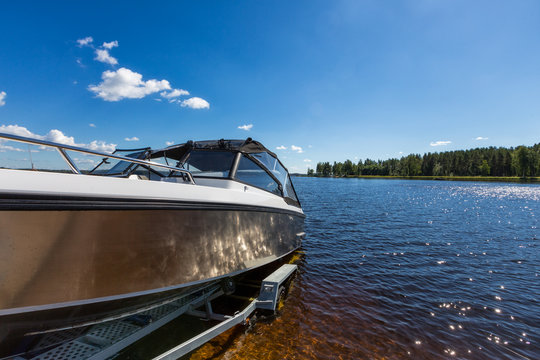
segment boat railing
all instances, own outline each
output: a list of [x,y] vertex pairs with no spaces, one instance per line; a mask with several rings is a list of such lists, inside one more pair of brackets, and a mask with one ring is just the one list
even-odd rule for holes
[[143,160],[97,151],[80,147],[63,144],[11,134],[3,133],[0,132],[0,139],[2,139],[35,145],[50,147],[54,148],[58,151],[73,173],[78,174],[82,174],[82,173],[66,151],[72,151],[102,157],[109,159],[115,159],[146,166],[167,169],[171,171],[180,173],[184,176],[186,176],[190,183],[194,184],[193,176],[189,170],[182,169],[150,161]]

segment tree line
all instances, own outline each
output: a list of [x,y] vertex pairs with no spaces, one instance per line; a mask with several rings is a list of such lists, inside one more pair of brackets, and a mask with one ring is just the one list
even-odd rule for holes
[[482,176],[507,177],[533,177],[540,176],[540,143],[530,146],[519,146],[515,148],[493,147],[435,153],[419,154],[413,154],[403,157],[377,161],[369,159],[361,160],[355,163],[350,160],[342,162],[321,162],[317,163],[316,169],[308,169],[307,176],[319,176],[330,177],[367,175],[390,176]]

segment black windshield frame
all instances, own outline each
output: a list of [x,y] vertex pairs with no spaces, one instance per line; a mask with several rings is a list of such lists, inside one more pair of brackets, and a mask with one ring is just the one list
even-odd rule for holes
[[[229,170],[228,176],[224,177],[206,176],[203,174],[192,173],[193,178],[201,178],[231,180],[248,185],[254,186],[237,178],[236,174],[241,157],[244,156],[252,161],[274,180],[278,184],[280,195],[257,186],[254,187],[259,189],[281,197],[290,205],[301,208],[301,204],[289,172],[287,169],[274,153],[270,151],[261,144],[249,138],[246,140],[227,140],[194,142],[190,141],[183,144],[173,146],[159,150],[152,151],[150,158],[158,158],[163,156],[177,161],[176,166],[183,168],[185,164],[188,160],[191,152],[230,152],[236,154],[231,163]],[[271,170],[254,155],[262,153],[266,153],[276,161],[286,172],[285,182],[289,181],[296,200],[290,197],[285,195],[285,189],[286,183],[282,183]]]

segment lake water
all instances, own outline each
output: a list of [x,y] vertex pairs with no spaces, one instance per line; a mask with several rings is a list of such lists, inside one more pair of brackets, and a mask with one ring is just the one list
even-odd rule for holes
[[360,179],[294,178],[294,182],[307,215],[305,240],[298,274],[280,317],[269,323],[260,322],[248,333],[237,329],[221,336],[191,355],[192,359],[378,359],[540,359],[540,242],[539,238],[540,186],[525,184]]

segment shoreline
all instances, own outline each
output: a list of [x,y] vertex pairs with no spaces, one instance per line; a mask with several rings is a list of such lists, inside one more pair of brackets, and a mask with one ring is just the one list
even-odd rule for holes
[[450,181],[470,181],[493,182],[503,182],[526,183],[540,183],[540,177],[529,177],[525,178],[515,177],[504,177],[482,176],[395,176],[373,175],[351,175],[335,177],[333,176],[310,176],[303,174],[294,174],[293,176],[303,177],[324,178],[350,178],[373,179],[391,179],[414,180],[427,180]]

